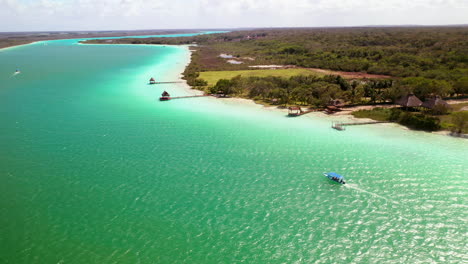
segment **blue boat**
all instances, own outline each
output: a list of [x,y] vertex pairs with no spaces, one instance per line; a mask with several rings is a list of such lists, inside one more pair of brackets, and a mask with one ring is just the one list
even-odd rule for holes
[[329,172],[327,173],[323,173],[325,177],[326,176],[329,179],[333,181],[337,182],[341,184],[345,184],[346,183],[344,177],[341,175],[334,172]]

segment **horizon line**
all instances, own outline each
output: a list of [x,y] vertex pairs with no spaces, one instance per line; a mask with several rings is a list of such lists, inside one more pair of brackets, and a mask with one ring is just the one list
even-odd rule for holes
[[0,31],[0,34],[5,33],[38,33],[61,32],[120,32],[143,31],[167,31],[200,30],[198,31],[205,30],[203,31],[212,30],[238,30],[271,29],[290,29],[294,28],[301,29],[326,28],[365,28],[398,27],[402,27],[406,28],[411,27],[468,27],[468,24],[435,24],[431,25],[411,24],[382,24],[378,25],[365,25],[343,26],[288,26],[280,27],[282,26],[260,27],[230,27],[208,28],[172,28],[150,29],[104,29],[94,30],[96,29],[88,30],[85,29],[81,30],[44,30],[22,31]]

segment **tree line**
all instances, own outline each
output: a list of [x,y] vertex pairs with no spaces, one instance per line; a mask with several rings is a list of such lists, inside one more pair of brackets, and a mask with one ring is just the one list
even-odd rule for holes
[[[218,70],[230,70],[249,69],[248,66],[266,64],[294,65],[299,67],[328,69],[341,71],[362,72],[387,75],[398,78],[415,78],[405,80],[407,86],[411,89],[416,89],[416,93],[425,94],[421,87],[423,83],[431,87],[438,86],[443,86],[445,91],[454,95],[467,93],[468,59],[468,26],[454,26],[452,27],[431,27],[339,28],[263,29],[193,36],[189,37],[121,39],[113,40],[116,43],[153,44],[197,44],[197,56],[192,57],[192,62],[199,71]],[[218,57],[220,53],[228,53],[241,58],[246,56],[255,60],[243,60],[244,64],[237,65],[227,64],[224,59]],[[201,80],[186,76],[187,80],[192,83],[203,84]],[[93,40],[92,43],[105,43],[105,40]]]
[[[451,87],[447,81],[439,80],[433,80],[422,77],[413,77],[401,79],[371,79],[347,80],[340,76],[336,75],[327,75],[322,77],[312,76],[304,76],[301,75],[288,78],[271,76],[267,77],[246,77],[238,76],[231,79],[221,79],[214,86],[206,88],[206,91],[212,93],[218,93],[266,101],[273,99],[277,99],[280,104],[290,104],[309,105],[319,107],[326,106],[330,100],[337,99],[341,99],[350,104],[373,104],[378,103],[393,102],[400,97],[409,93],[413,93],[422,100],[435,95],[446,96],[453,95],[456,91]],[[468,82],[460,84],[461,90],[457,90],[458,93],[467,93]],[[200,82],[200,86],[204,86],[207,84],[203,80],[196,78],[191,82]],[[193,74],[197,74],[195,69]]]

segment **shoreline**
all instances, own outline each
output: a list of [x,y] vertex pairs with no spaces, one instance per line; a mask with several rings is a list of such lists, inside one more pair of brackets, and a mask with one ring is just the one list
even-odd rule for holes
[[15,45],[6,47],[0,48],[0,52],[7,50],[9,50],[17,48],[24,46],[32,45],[43,41],[44,40],[37,40],[39,41],[34,41],[27,43]]
[[[338,112],[332,115],[328,115],[322,112],[314,112],[306,114],[306,115],[315,117],[325,119],[331,122],[341,121],[342,122],[364,122],[377,121],[370,118],[357,118],[350,113],[363,109],[371,109],[380,106],[356,106],[354,110],[343,112],[345,111]],[[241,105],[248,106],[255,106],[263,110],[270,111],[274,111],[284,113],[286,117],[288,113],[288,108],[279,108],[276,106],[267,106],[257,103],[253,100],[244,98],[236,97],[230,98],[222,98],[221,100],[225,101],[231,104]],[[426,131],[418,130],[411,129],[405,126],[399,124],[395,122],[390,122],[388,123],[375,124],[381,126],[389,126],[396,127],[404,131],[422,132],[430,134],[445,136],[449,136],[453,138],[464,138],[468,139],[468,134],[460,134],[454,133],[448,130],[442,130],[430,132]]]
[[[49,36],[39,35],[38,34],[44,31],[30,32],[18,32],[14,36],[10,36],[10,32],[0,32],[0,41],[5,38],[10,38],[13,40],[22,40],[26,38],[26,43],[3,47],[0,50],[30,44],[37,42],[59,40],[80,39],[86,39],[107,38],[111,39],[120,38],[128,38],[137,37],[137,38],[149,36],[169,35],[180,34],[188,34],[199,33],[206,34],[207,31],[193,30],[187,30],[184,29],[180,30],[140,30],[132,31],[134,30],[101,31],[66,31],[59,34],[57,31],[45,31],[46,33],[50,33]],[[6,37],[2,36],[6,35]]]
[[[378,121],[370,118],[358,118],[353,115],[352,116],[352,112],[362,110],[370,110],[379,107],[390,108],[398,106],[396,105],[377,106],[373,105],[364,105],[362,106],[356,106],[347,108],[346,110],[337,112],[331,115],[329,115],[321,111],[306,114],[306,115],[315,117],[325,119],[331,122],[341,121],[342,122],[365,122]],[[221,100],[229,104],[234,104],[240,106],[245,105],[243,106],[256,107],[263,110],[279,112],[284,113],[286,117],[288,114],[288,108],[281,108],[277,106],[271,106],[265,105],[258,103],[251,99],[244,98],[238,97],[231,97],[229,98],[218,98]],[[430,132],[429,131],[415,130],[402,125],[395,122],[390,122],[388,123],[382,123],[377,125],[384,126],[388,126],[397,127],[402,130],[405,131],[422,132],[436,135],[449,136],[453,138],[468,138],[468,134],[457,134],[452,132],[448,130],[442,130]],[[191,92],[198,91],[203,94],[203,92],[199,90],[191,88],[188,84],[186,84],[185,80],[181,79]],[[462,103],[468,100],[468,99],[461,99],[464,100],[456,103]]]
[[[361,110],[371,110],[378,107],[385,108],[391,108],[398,107],[398,105],[393,104],[391,105],[362,105],[349,107],[345,108],[341,111],[336,112],[331,115],[321,112],[308,113],[308,115],[313,115],[317,117],[328,119],[330,122],[337,121],[345,121],[352,122],[360,121],[364,122],[373,121],[378,121],[370,118],[358,118],[351,114],[354,112]],[[195,51],[189,48],[194,46],[190,44],[182,45],[158,44],[130,44],[108,43],[110,44],[101,43],[97,44],[93,43],[90,44],[78,42],[78,45],[115,45],[160,46],[171,46],[182,47],[186,49],[188,57],[184,66],[179,69],[173,69],[179,73],[176,81],[182,81],[177,86],[181,88],[189,95],[200,95],[205,94],[205,91],[199,90],[188,85],[186,80],[183,77],[183,73],[191,62],[192,54]],[[238,97],[230,97],[228,98],[219,98],[224,101],[239,105],[243,105],[256,106],[264,110],[281,112],[287,115],[288,113],[288,108],[280,108],[277,106],[271,106],[255,102],[253,99]],[[462,138],[468,138],[468,134],[455,134],[448,130],[441,130],[432,132],[426,131],[422,132],[433,134],[443,135]],[[394,122],[390,123],[384,123],[379,125],[388,125],[393,124],[404,130],[411,131],[418,131],[399,124],[397,123]],[[465,103],[468,99],[462,99],[460,100],[452,100],[448,101],[450,104]]]
[[[138,35],[130,34],[128,35],[116,34],[112,36],[107,36],[100,34],[95,35],[91,36],[84,36],[80,38],[76,36],[71,36],[62,38],[60,37],[43,38],[39,37],[34,40],[27,40],[27,42],[22,44],[16,44],[11,46],[1,47],[0,50],[1,51],[22,46],[28,45],[36,43],[45,41],[66,40],[71,40],[75,39],[81,41],[103,38],[101,39],[111,39],[126,38],[130,38],[134,37],[139,38],[149,36],[169,35],[180,34],[190,34],[199,33],[206,34],[205,31],[192,31],[188,31],[178,32],[170,32],[172,31],[164,32],[150,32],[143,34],[136,34]],[[160,34],[153,34],[155,33],[162,33]],[[86,45],[92,45],[91,43]],[[128,31],[123,31],[126,32]],[[129,44],[132,45],[134,44]],[[147,44],[150,45],[152,44]]]
[[[174,84],[178,87],[183,89],[183,91],[189,93],[189,95],[196,95],[203,94],[204,92],[193,88],[187,84],[187,81],[183,77],[183,73],[187,67],[191,62],[191,56],[193,51],[189,49],[192,45],[189,44],[185,45],[179,45],[157,44],[126,44],[110,43],[106,44],[102,43],[97,44],[95,43],[83,43],[79,40],[76,45],[99,45],[97,46],[110,45],[130,46],[135,47],[135,46],[150,47],[174,47],[182,49],[186,52],[187,56],[184,56],[184,61],[181,61],[181,63],[176,63],[176,66],[172,69],[168,75],[181,82]],[[181,64],[180,66],[177,64]]]
[[191,62],[192,53],[195,52],[189,48],[193,45],[176,45],[150,44],[154,46],[156,45],[161,46],[174,46],[179,47],[184,49],[186,53],[185,62],[182,62],[181,65],[180,69],[174,69],[177,70],[177,81],[180,81],[181,83],[174,84],[176,85],[184,89],[183,90],[183,91],[188,93],[188,95],[200,95],[205,94],[205,92],[194,88],[187,84],[187,80],[183,79],[183,74],[185,70],[189,65]]
[[[183,77],[183,73],[191,62],[192,54],[194,51],[189,48],[193,46],[189,44],[185,45],[151,44],[118,44],[114,43],[104,44],[82,43],[78,38],[77,45],[105,45],[142,46],[146,47],[153,46],[158,46],[163,47],[168,46],[179,47],[185,51],[184,61],[175,67],[174,68],[170,75],[174,74],[174,78],[182,82],[175,85],[183,90],[181,91],[190,95],[200,95],[206,92],[194,88],[187,84],[187,81]],[[357,106],[346,108],[342,111],[329,115],[319,112],[310,113],[306,115],[311,115],[328,120],[331,122],[336,121],[360,121],[364,122],[369,121],[376,121],[369,118],[357,118],[352,115],[352,112],[365,109],[370,110],[379,107],[389,108],[397,106],[395,105],[382,106],[368,105],[363,105],[361,106]],[[287,116],[288,112],[288,108],[280,108],[277,106],[271,106],[258,103],[252,99],[237,97],[232,97],[230,98],[219,98],[222,100],[229,103],[240,105],[246,105],[255,106],[262,110],[282,112]],[[441,130],[428,133],[433,134],[442,135],[462,138],[468,138],[468,134],[463,134],[456,136],[450,131],[446,130]],[[0,48],[0,52],[38,43],[43,41],[43,40],[7,47]],[[450,104],[462,103],[468,101],[468,99],[464,99],[460,100],[451,100]],[[395,123],[390,124],[395,124],[400,128],[404,130],[417,131]],[[388,124],[380,124],[383,125],[390,125]]]
[[[188,93],[188,95],[199,95],[204,93],[204,92],[193,88],[187,84],[187,81],[183,77],[183,73],[188,66],[191,62],[191,56],[193,52],[190,48],[192,45],[189,44],[185,45],[179,45],[157,44],[130,44],[108,43],[83,43],[79,39],[75,45],[86,45],[99,46],[114,45],[138,47],[169,47],[178,48],[184,51],[184,57],[180,61],[176,61],[173,69],[169,69],[171,70],[165,76],[180,82],[173,85],[181,89],[183,93]],[[151,74],[148,78],[154,77],[158,78],[158,76],[154,76]],[[156,68],[156,65],[151,66]]]
[[[190,49],[193,45],[188,44],[184,45],[154,44],[92,44],[78,43],[81,45],[119,45],[166,46],[179,47],[184,49],[186,53],[185,62],[181,64],[180,68],[176,66],[174,69],[175,80],[176,79],[182,83],[174,84],[179,88],[181,88],[181,92],[186,93],[186,95],[200,95],[205,94],[205,91],[199,90],[187,84],[187,81],[183,77],[183,73],[191,62],[192,54],[195,51]],[[348,122],[356,122],[363,121],[361,122],[376,121],[376,120],[368,118],[358,118],[351,114],[355,111],[364,110],[370,110],[378,107],[389,108],[398,107],[398,105],[393,104],[389,105],[362,105],[349,107],[342,110],[331,115],[325,113],[321,111],[309,113],[307,115],[325,119],[331,122],[341,121]],[[286,117],[288,114],[288,108],[281,108],[277,106],[266,105],[256,102],[252,99],[239,97],[219,98],[213,98],[214,99],[218,99],[229,104],[234,104],[239,106],[246,105],[260,109],[270,111],[274,111],[284,113]],[[426,133],[449,136],[457,138],[468,138],[467,134],[456,135],[448,130],[441,130],[432,132],[422,131]],[[417,132],[421,130],[415,130],[399,124],[395,122],[390,123],[383,123],[378,125],[397,127],[405,131],[412,131]],[[463,99],[459,100],[451,100],[450,103],[453,104],[467,102],[468,99]]]

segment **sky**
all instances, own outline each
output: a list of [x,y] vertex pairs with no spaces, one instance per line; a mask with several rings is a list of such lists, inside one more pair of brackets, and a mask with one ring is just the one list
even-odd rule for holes
[[381,25],[435,25],[468,24],[468,0],[0,0],[0,32],[15,31],[55,31],[78,30],[110,30],[220,28],[261,27],[319,27]]

